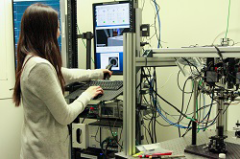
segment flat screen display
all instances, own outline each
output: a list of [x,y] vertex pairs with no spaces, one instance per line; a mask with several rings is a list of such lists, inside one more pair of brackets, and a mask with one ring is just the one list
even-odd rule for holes
[[114,74],[123,74],[123,33],[129,31],[130,27],[130,3],[126,1],[120,1],[122,2],[108,3],[103,3],[93,4],[93,8],[94,40],[94,44],[95,66],[96,69],[101,69],[105,68],[109,63],[113,64],[112,70]]

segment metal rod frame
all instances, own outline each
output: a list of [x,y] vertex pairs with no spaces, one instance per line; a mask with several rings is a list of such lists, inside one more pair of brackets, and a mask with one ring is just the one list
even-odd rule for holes
[[124,67],[123,76],[124,76],[123,80],[124,84],[124,93],[123,112],[123,117],[124,143],[124,149],[125,155],[131,155],[135,153],[135,142],[136,136],[135,131],[136,133],[136,126],[135,128],[136,122],[136,76],[135,57],[136,44],[135,43],[135,34],[133,33],[125,33],[124,36],[124,54]]

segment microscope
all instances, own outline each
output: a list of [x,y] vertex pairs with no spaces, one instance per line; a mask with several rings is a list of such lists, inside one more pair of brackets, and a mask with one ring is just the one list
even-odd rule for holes
[[216,135],[210,137],[210,141],[208,145],[208,149],[210,152],[217,153],[226,153],[227,151],[227,147],[224,141],[227,137],[224,133],[225,127],[226,125],[224,124],[226,120],[225,118],[225,114],[231,102],[235,100],[239,95],[239,90],[238,92],[240,81],[240,74],[239,59],[231,58],[223,59],[222,57],[221,59],[207,58],[206,62],[206,66],[202,71],[204,75],[203,78],[207,85],[212,89],[213,93],[211,98],[216,101],[217,105],[216,129]]

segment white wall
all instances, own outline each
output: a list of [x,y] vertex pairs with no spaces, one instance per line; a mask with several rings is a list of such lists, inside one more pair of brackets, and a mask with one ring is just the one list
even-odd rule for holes
[[[214,44],[219,44],[220,38],[223,38],[225,33],[226,27],[228,7],[228,0],[174,0],[161,1],[157,0],[161,8],[160,12],[162,29],[161,27],[162,42],[163,48],[176,48],[185,47],[196,44],[201,45],[211,45],[214,41]],[[159,89],[159,93],[165,98],[180,108],[181,98],[181,92],[178,90],[176,82],[176,75],[179,69],[174,67],[172,68],[157,68],[158,82],[158,86],[160,87],[167,81],[169,76],[171,75],[171,77],[167,83],[163,88]],[[81,32],[92,31],[92,3],[106,2],[108,0],[81,0],[81,4],[78,0],[78,25],[81,31]],[[240,20],[239,22],[240,12],[239,8],[240,4],[240,1],[236,0],[232,0],[230,21],[228,37],[232,39],[236,42],[240,42]],[[168,128],[157,126],[159,141],[162,141],[178,137],[177,129],[174,127],[166,127]],[[155,9],[150,0],[145,0],[145,3],[143,13],[143,23],[153,24],[154,21]],[[238,113],[240,110],[240,105],[236,106],[231,106],[229,110],[228,128],[230,131],[236,122],[240,117]],[[80,68],[85,68],[85,49],[83,46],[81,41],[79,39],[79,64]],[[161,101],[162,107],[174,115],[178,113]],[[152,47],[157,47],[157,42],[155,37],[154,39],[150,40]],[[139,6],[142,7],[144,0],[139,0]],[[182,77],[181,76],[181,86],[186,78]],[[151,27],[151,34],[154,35],[154,29]],[[210,103],[210,101],[206,96],[206,103]],[[216,114],[213,111],[211,119]],[[189,98],[187,95],[185,104]],[[117,76],[115,79],[123,77]],[[188,86],[190,89],[191,81]],[[161,119],[158,120],[165,124]]]
[[[20,139],[21,129],[23,117],[22,107],[16,108],[12,102],[12,99],[5,99],[12,97],[12,92],[8,89],[13,88],[14,82],[14,48],[13,43],[12,10],[12,0],[0,0],[0,24],[1,22],[0,29],[0,158],[7,159],[18,159],[20,152]],[[1,100],[4,98],[5,100]]]

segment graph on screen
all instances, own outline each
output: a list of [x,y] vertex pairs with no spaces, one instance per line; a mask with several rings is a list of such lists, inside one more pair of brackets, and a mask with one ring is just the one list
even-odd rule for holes
[[102,26],[106,26],[123,25],[128,25],[130,24],[129,13],[129,4],[119,4],[117,5],[113,5],[97,6],[96,9],[96,13],[97,27]]
[[[19,40],[20,28],[21,20],[24,12],[27,8],[29,6],[35,3],[41,3],[50,6],[54,9],[59,13],[59,20],[61,23],[60,14],[60,0],[13,0],[13,20],[14,34],[14,38],[15,56],[15,68],[17,65],[17,58],[16,53],[18,41]],[[58,40],[59,45],[61,51],[61,37],[59,37]],[[61,28],[60,29],[61,31]]]

